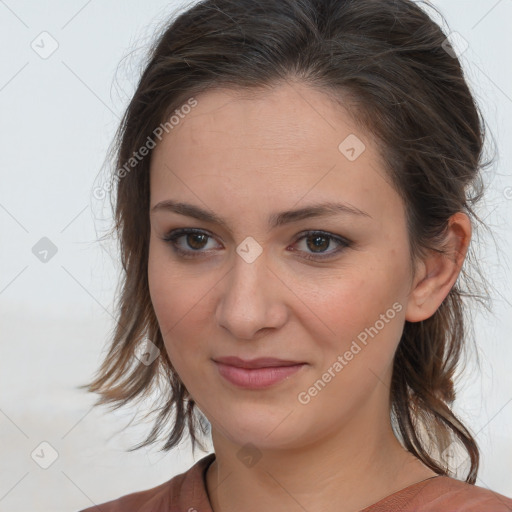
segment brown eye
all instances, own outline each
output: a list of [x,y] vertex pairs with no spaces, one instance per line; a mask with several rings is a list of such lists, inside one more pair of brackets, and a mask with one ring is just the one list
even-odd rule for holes
[[207,241],[208,235],[202,234],[194,234],[183,235],[186,237],[186,243],[192,248],[196,250],[198,250],[204,248],[205,244]]
[[[311,235],[306,238],[308,241],[307,245],[309,249],[313,250],[314,253],[317,249],[321,252],[329,248],[330,242],[329,237],[321,235]],[[308,242],[311,241],[311,243]]]
[[[320,260],[329,258],[334,256],[343,250],[351,246],[351,242],[350,241],[333,234],[316,231],[311,231],[306,233],[296,241],[296,244],[302,240],[306,240],[306,247],[307,251],[298,251],[305,254],[304,258],[311,260]],[[329,252],[326,252],[331,245],[333,240],[338,246],[337,248]]]
[[[208,241],[212,237],[203,231],[190,228],[186,229],[182,229],[174,230],[166,235],[163,240],[170,243],[175,251],[179,254],[185,257],[194,257],[203,255],[206,251],[202,250],[207,246]],[[185,243],[177,243],[181,239],[185,239]]]

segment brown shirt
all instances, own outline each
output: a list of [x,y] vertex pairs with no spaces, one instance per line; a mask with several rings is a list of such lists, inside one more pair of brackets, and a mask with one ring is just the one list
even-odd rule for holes
[[[359,512],[512,512],[512,499],[482,487],[472,485],[450,477],[436,476],[411,485],[384,498]],[[213,512],[207,494],[205,474],[208,467],[216,457],[212,452],[198,461],[188,470],[153,488],[129,494],[105,503],[84,509],[79,512]]]

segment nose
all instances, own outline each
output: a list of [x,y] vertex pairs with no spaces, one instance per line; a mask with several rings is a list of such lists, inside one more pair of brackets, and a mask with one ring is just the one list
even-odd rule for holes
[[219,300],[216,310],[216,318],[218,325],[228,330],[235,339],[253,340],[260,332],[269,329],[278,329],[286,323],[288,315],[286,303],[286,291],[288,290],[275,273],[268,265],[268,260],[263,252],[255,261],[249,263],[237,254],[233,267],[219,284],[220,290]]

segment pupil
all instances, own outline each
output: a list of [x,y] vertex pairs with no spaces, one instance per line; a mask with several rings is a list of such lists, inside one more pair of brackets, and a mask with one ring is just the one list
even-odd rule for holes
[[189,234],[188,239],[187,241],[192,248],[196,249],[200,249],[202,248],[204,244],[202,246],[200,242],[198,248],[193,241],[191,244],[190,242],[191,239],[194,240],[194,238],[202,238],[204,243],[206,240],[206,235],[202,234]]
[[[318,248],[322,249],[326,249],[329,244],[329,243],[326,237],[325,236],[317,235],[309,238],[315,241],[313,247],[318,249]],[[321,243],[317,243],[321,240],[327,241],[327,244],[324,243],[323,246],[324,246],[323,248]]]

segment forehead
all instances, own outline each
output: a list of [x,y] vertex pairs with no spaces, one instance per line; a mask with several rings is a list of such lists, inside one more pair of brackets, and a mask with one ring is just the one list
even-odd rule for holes
[[278,158],[281,152],[291,151],[308,154],[317,149],[324,151],[328,148],[338,158],[338,144],[349,135],[357,133],[360,138],[365,138],[341,104],[325,93],[301,83],[290,83],[286,82],[269,89],[216,89],[205,92],[195,97],[197,104],[185,115],[180,116],[181,120],[171,131],[176,143],[198,146],[204,144],[216,148],[218,143],[225,147],[263,154],[272,151]]
[[[198,197],[205,203],[226,204],[226,196],[260,208],[268,204],[270,210],[277,200],[283,206],[283,195],[288,205],[326,200],[342,199],[366,211],[389,207],[390,196],[398,197],[387,181],[377,146],[371,138],[361,131],[344,107],[323,92],[299,83],[285,83],[272,89],[255,91],[249,90],[210,90],[194,97],[197,102],[162,139],[154,150],[151,161],[151,204],[167,199],[169,195],[197,201]],[[259,201],[251,200],[255,196],[259,196]]]

